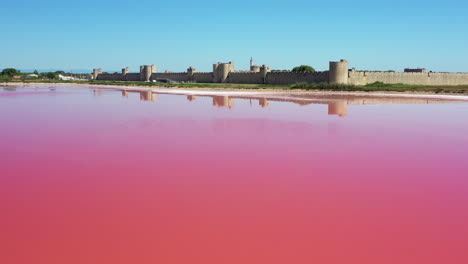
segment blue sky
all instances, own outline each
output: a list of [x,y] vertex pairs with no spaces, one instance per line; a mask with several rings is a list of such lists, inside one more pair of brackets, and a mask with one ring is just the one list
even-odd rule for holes
[[256,63],[270,65],[274,69],[288,69],[301,64],[311,65],[320,70],[327,70],[329,60],[349,59],[351,67],[364,70],[401,70],[406,67],[424,67],[436,71],[457,71],[468,72],[468,0],[424,1],[417,0],[407,1],[399,0],[380,2],[366,0],[304,1],[246,0],[224,1],[217,0],[139,1],[43,1],[7,1],[0,6],[0,68],[11,67],[23,69],[90,69],[101,66],[105,71],[119,70],[128,65],[132,71],[137,71],[140,64],[158,64],[158,70],[184,71],[189,66],[194,66],[200,71],[210,71],[213,63],[220,61],[235,61],[237,70],[247,69],[250,57],[254,57]]

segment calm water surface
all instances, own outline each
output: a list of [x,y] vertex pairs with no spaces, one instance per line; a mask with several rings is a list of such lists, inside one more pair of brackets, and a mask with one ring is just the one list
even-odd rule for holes
[[411,263],[468,263],[468,103],[394,99],[389,100],[353,98],[309,99],[247,98],[157,94],[83,88],[18,87],[0,89],[0,263],[10,264],[159,263]]

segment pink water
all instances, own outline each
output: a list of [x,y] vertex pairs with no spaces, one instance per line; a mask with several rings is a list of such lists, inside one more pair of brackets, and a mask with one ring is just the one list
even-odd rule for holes
[[422,263],[468,263],[468,103],[400,104],[354,105],[341,101],[309,104],[283,101],[136,93],[110,90],[98,91],[77,87],[52,89],[28,87],[0,91],[0,263],[10,264],[159,263]]

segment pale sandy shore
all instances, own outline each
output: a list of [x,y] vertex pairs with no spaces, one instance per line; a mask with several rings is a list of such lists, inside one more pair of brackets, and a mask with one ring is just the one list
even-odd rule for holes
[[156,93],[165,94],[211,96],[231,96],[242,97],[244,96],[260,98],[265,97],[283,99],[319,99],[321,98],[328,99],[347,97],[354,97],[374,99],[378,98],[425,99],[432,100],[468,102],[468,96],[464,95],[415,93],[365,92],[350,92],[328,91],[285,90],[274,91],[270,90],[254,90],[227,88],[176,88],[141,86],[125,86],[99,85],[72,83],[13,83],[9,82],[7,83],[0,83],[0,87],[12,86],[21,87],[25,86],[48,87],[87,87],[98,90],[113,89],[111,90],[132,91],[139,92],[148,91],[152,91]]

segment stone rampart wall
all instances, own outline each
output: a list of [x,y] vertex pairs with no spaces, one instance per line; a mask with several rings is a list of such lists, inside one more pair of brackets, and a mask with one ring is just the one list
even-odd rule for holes
[[[412,72],[385,72],[345,71],[343,75],[343,83],[358,85],[362,85],[377,82],[396,84],[397,83],[419,85],[468,85],[468,73]],[[269,84],[286,85],[303,82],[312,83],[324,83],[329,82],[329,71],[315,72],[293,72],[289,71],[273,72],[268,72],[265,77],[264,72],[234,72],[230,71],[224,81],[228,83],[249,84]],[[178,73],[152,73],[150,80],[163,79],[167,79],[180,82],[212,83],[216,75],[212,72],[180,72]],[[142,77],[141,73],[113,74],[102,74],[97,74],[96,80],[121,81],[142,81]]]
[[248,84],[263,84],[264,82],[264,74],[260,72],[230,72],[227,79],[227,83]]
[[102,74],[102,73],[97,76],[97,80],[101,80],[116,81],[121,81],[122,79],[122,75],[120,74]]
[[303,82],[312,83],[317,83],[328,82],[328,71],[320,72],[299,72],[284,71],[280,72],[269,72],[266,77],[266,84],[291,84]]
[[191,81],[198,83],[212,83],[213,81],[213,73],[211,72],[196,72],[194,73],[193,74],[193,80]]
[[167,79],[172,80],[178,82],[186,82],[190,81],[190,77],[187,72],[182,72],[178,73],[152,73],[151,79],[153,80],[160,79]]
[[428,72],[424,73],[412,72],[364,72],[356,71],[354,72],[349,72],[349,76],[348,83],[356,85],[363,85],[376,82],[390,83],[392,84],[401,83],[405,84],[422,85],[468,85],[468,73],[436,73]]
[[128,81],[139,81],[141,80],[141,76],[140,73],[127,73],[125,76],[125,80]]

